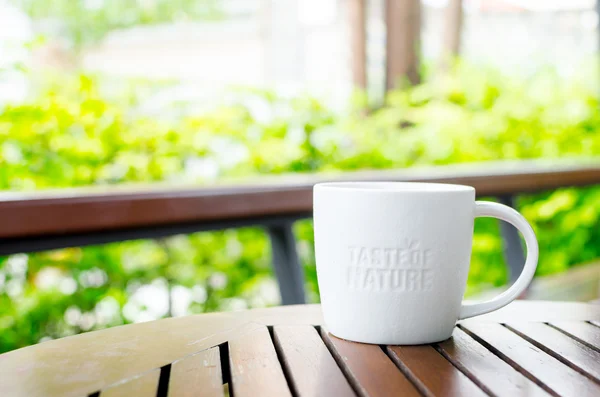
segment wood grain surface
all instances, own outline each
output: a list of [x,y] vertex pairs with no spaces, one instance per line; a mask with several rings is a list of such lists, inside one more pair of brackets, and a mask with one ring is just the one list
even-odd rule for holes
[[118,327],[55,340],[0,355],[0,393],[2,397],[80,396],[113,393],[137,395],[129,389],[144,391],[153,383],[157,397],[206,392],[224,393],[218,384],[227,383],[234,397],[251,396],[290,395],[290,384],[297,394],[319,394],[324,385],[323,378],[329,378],[340,396],[353,391],[361,396],[414,395],[479,395],[486,393],[497,395],[560,395],[581,397],[599,394],[597,357],[600,352],[600,328],[590,322],[600,320],[600,305],[562,302],[558,303],[517,301],[496,312],[460,322],[451,339],[430,346],[410,347],[388,347],[355,343],[332,337],[322,330],[320,336],[312,326],[323,326],[320,307],[316,305],[303,305],[182,317]]
[[360,396],[385,397],[390,395],[412,397],[421,395],[414,386],[402,372],[397,369],[393,362],[389,359],[380,346],[352,342],[337,338],[322,328],[321,333],[323,338],[339,365],[355,388]]
[[499,324],[482,324],[471,323],[463,327],[471,334],[483,342],[488,348],[532,379],[536,380],[545,389],[563,396],[570,396],[579,397],[600,395],[600,385],[584,375],[568,366],[524,339],[514,332]]
[[572,368],[600,382],[600,352],[586,345],[543,323],[532,322],[530,323],[508,323],[506,326],[542,350],[556,358]]
[[310,326],[275,326],[273,331],[275,344],[280,354],[282,361],[295,395],[299,397],[316,397],[329,395],[343,397],[356,395],[333,358],[314,327]]
[[214,347],[184,358],[173,363],[171,368],[168,392],[168,397],[220,397],[224,395],[223,388],[223,382],[219,347]]
[[549,324],[574,338],[592,348],[600,349],[600,327],[586,322],[576,322],[556,321]]
[[159,381],[160,373],[160,369],[156,369],[133,379],[131,379],[113,386],[101,391],[100,396],[105,397],[129,397],[133,396],[140,397],[156,397]]
[[447,360],[431,346],[389,346],[388,349],[390,356],[402,371],[416,384],[418,389],[425,395],[440,396],[486,396],[487,394],[470,379]]
[[550,394],[493,353],[488,349],[476,341],[459,328],[455,328],[451,339],[438,344],[438,348],[445,357],[464,372],[479,385],[494,395],[510,397],[525,396],[549,396]]
[[284,397],[292,395],[290,391],[267,327],[263,326],[253,331],[237,336],[229,341],[229,348],[231,375],[231,388],[235,397],[279,396]]

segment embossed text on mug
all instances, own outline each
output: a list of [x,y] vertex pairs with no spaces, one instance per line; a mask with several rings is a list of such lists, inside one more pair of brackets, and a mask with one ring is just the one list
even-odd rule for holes
[[382,291],[426,291],[431,290],[433,282],[434,272],[431,268],[432,262],[432,253],[430,249],[422,248],[420,243],[416,240],[406,239],[400,247],[377,247],[355,246],[349,247],[350,264],[347,268],[347,284],[350,289],[359,290]]

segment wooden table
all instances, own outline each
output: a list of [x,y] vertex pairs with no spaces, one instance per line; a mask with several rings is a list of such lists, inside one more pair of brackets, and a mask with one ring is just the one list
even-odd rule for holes
[[234,397],[285,396],[482,396],[486,395],[513,396],[539,395],[584,396],[600,396],[600,305],[519,301],[493,313],[460,322],[451,339],[438,344],[406,347],[358,344],[335,338],[323,329],[320,307],[316,305],[291,306],[231,313],[219,313],[176,318],[113,328],[52,341],[0,355],[0,396],[9,396],[223,396],[227,389]]

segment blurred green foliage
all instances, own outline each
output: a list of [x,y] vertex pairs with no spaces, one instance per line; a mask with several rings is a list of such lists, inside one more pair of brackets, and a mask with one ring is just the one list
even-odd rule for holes
[[192,20],[215,20],[223,17],[223,13],[220,0],[50,0],[10,0],[35,20],[56,25],[53,33],[58,34],[69,40],[77,48],[99,40],[112,30],[144,25]]
[[[391,168],[529,158],[589,157],[600,153],[600,121],[598,93],[590,85],[561,78],[549,70],[523,80],[463,64],[451,74],[390,95],[384,106],[367,112],[357,109],[342,116],[310,97],[285,98],[269,92],[250,90],[236,92],[225,103],[205,112],[174,119],[143,116],[138,95],[107,99],[94,77],[84,76],[52,84],[29,103],[5,107],[0,113],[0,189],[31,190],[48,188],[158,181],[207,183],[227,177],[302,172]],[[43,340],[124,323],[181,314],[272,305],[279,301],[270,266],[270,248],[264,232],[256,227],[172,237],[154,241],[137,241],[8,257],[0,260],[0,352]],[[538,275],[558,272],[600,256],[600,188],[565,188],[561,190],[519,197],[519,209],[531,221],[539,237],[541,254]],[[496,220],[477,219],[468,292],[507,282]],[[299,251],[304,262],[310,299],[318,300],[310,220],[296,224]]]

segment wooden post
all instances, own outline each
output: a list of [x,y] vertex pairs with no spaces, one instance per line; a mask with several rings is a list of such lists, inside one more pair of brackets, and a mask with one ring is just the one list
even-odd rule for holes
[[411,84],[416,84],[420,81],[419,70],[419,48],[421,19],[420,0],[385,0],[385,18],[387,30],[386,47],[386,90],[394,89],[403,79],[407,79]]
[[366,66],[367,62],[366,47],[366,0],[349,0],[348,9],[351,40],[352,74],[353,84],[355,88],[363,89],[367,89],[367,73]]
[[446,69],[450,60],[459,55],[461,42],[461,37],[463,17],[462,0],[449,0],[445,12],[445,19],[444,34],[442,40],[442,52],[440,60],[441,69]]

